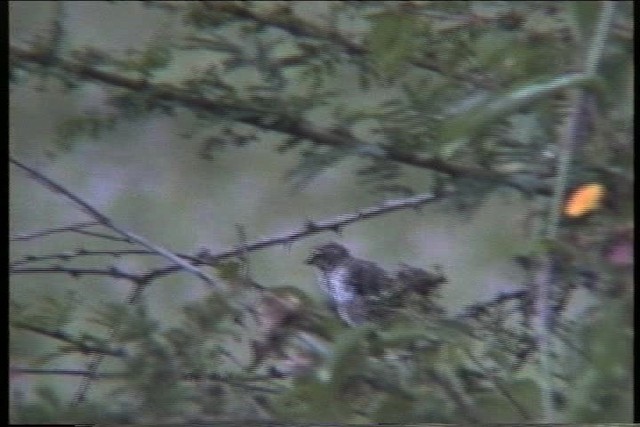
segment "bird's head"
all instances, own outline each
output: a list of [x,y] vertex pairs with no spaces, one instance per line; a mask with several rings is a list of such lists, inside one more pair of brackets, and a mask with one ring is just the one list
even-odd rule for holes
[[346,248],[339,244],[332,242],[316,247],[305,261],[306,264],[314,265],[320,269],[325,270],[334,267],[350,256],[349,252]]

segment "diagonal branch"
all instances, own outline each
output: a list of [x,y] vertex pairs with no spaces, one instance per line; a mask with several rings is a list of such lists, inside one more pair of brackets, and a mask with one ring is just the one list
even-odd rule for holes
[[[259,392],[270,393],[281,393],[286,390],[281,387],[271,387],[251,384],[251,382],[267,380],[272,379],[269,377],[262,378],[258,377],[254,379],[250,378],[245,379],[235,378],[229,375],[225,375],[214,373],[210,373],[202,375],[190,374],[186,373],[181,377],[187,381],[211,381],[223,383],[233,387]],[[102,379],[121,379],[130,377],[130,373],[126,372],[104,372],[100,373],[89,370],[67,369],[48,369],[17,367],[10,367],[10,373],[16,375],[49,375],[72,376],[79,376],[87,378]]]
[[99,353],[116,357],[123,357],[127,356],[126,350],[122,348],[115,348],[115,349],[99,346],[89,344],[84,340],[72,336],[60,330],[51,330],[23,322],[14,321],[9,324],[13,327],[39,334],[45,336],[73,345],[79,351],[86,354],[91,353]]
[[[377,205],[323,220],[308,220],[296,229],[287,233],[267,237],[243,244],[239,247],[212,254],[205,251],[195,256],[183,254],[175,254],[180,258],[194,265],[210,265],[222,260],[235,257],[245,256],[247,253],[279,245],[287,245],[311,235],[327,231],[338,232],[344,227],[357,222],[399,210],[411,208],[418,209],[423,205],[443,199],[448,193],[444,192],[439,194],[427,193],[407,198],[387,200]],[[79,249],[74,252],[39,256],[29,256],[11,264],[11,273],[23,273],[54,272],[65,273],[78,276],[85,274],[102,274],[146,283],[155,278],[173,273],[181,269],[177,266],[165,267],[140,276],[129,275],[116,269],[90,271],[56,266],[51,266],[39,269],[18,269],[20,265],[36,261],[57,260],[65,261],[74,257],[96,255],[109,255],[113,256],[132,255],[157,255],[156,251],[134,250],[106,250],[98,251]]]
[[[15,46],[10,46],[10,54],[12,59],[26,63],[50,67],[55,67],[80,79],[106,84],[139,93],[143,92],[149,97],[159,101],[174,103],[190,110],[229,117],[233,120],[267,130],[281,132],[311,141],[318,144],[341,148],[352,148],[361,155],[372,158],[386,160],[442,173],[455,177],[465,177],[498,182],[523,191],[522,184],[507,175],[472,165],[463,165],[449,162],[437,157],[418,155],[389,145],[382,147],[370,144],[350,135],[345,135],[333,130],[318,127],[306,120],[274,110],[193,95],[178,87],[167,83],[155,84],[144,78],[130,78],[118,73],[100,70],[82,63],[61,58],[52,63],[49,56],[38,51],[28,50]],[[548,191],[547,187],[534,188],[535,192],[544,193]]]
[[[242,18],[251,20],[262,25],[266,25],[278,28],[296,37],[302,36],[331,42],[341,47],[348,55],[363,56],[370,54],[371,50],[365,45],[361,44],[331,28],[322,27],[291,13],[287,6],[283,6],[282,13],[271,11],[257,10],[242,2],[231,2],[217,1],[203,3],[203,9],[214,14],[227,13]],[[434,72],[467,83],[471,83],[476,86],[492,90],[496,89],[494,83],[477,76],[457,73],[445,69],[432,61],[417,58],[410,61],[413,66]]]
[[[116,258],[122,257],[126,255],[158,255],[157,253],[142,249],[129,249],[99,250],[89,250],[82,248],[80,248],[73,251],[66,251],[58,253],[39,255],[27,255],[9,264],[10,269],[16,268],[23,265],[47,261],[59,261],[66,262],[76,258],[87,257],[94,257],[99,256],[101,257],[108,256]],[[177,254],[178,257],[189,259],[181,254]]]
[[[284,234],[272,236],[246,243],[242,247],[212,254],[205,251],[192,258],[191,262],[195,265],[212,265],[223,259],[241,256],[246,253],[278,245],[289,245],[307,236],[327,231],[338,232],[347,225],[395,211],[410,208],[417,209],[426,204],[442,199],[451,193],[444,191],[436,194],[427,193],[401,199],[387,200],[376,206],[362,209],[355,212],[343,214],[330,219],[316,221],[310,220],[296,229]],[[177,271],[177,267],[171,266],[153,271],[147,276],[148,280]]]
[[100,212],[95,208],[81,198],[41,173],[27,166],[10,155],[9,161],[24,170],[34,179],[54,192],[62,194],[103,225],[109,228],[128,239],[137,243],[177,264],[180,268],[190,272],[201,278],[207,283],[211,285],[215,285],[213,279],[207,275],[169,251],[148,241],[142,237],[123,229],[118,226],[108,217]]
[[116,267],[111,267],[104,269],[80,268],[74,268],[57,265],[46,267],[32,267],[16,268],[14,267],[9,270],[11,274],[45,274],[58,273],[67,274],[74,278],[93,275],[94,276],[103,276],[112,277],[116,279],[125,279],[135,283],[145,283],[146,276],[142,275],[137,275],[125,272],[120,270]]
[[76,232],[80,230],[94,225],[98,225],[100,223],[92,220],[87,222],[82,222],[69,225],[65,226],[48,228],[49,229],[40,230],[28,233],[24,233],[18,234],[10,238],[10,241],[26,241],[42,237],[53,234],[65,232]]

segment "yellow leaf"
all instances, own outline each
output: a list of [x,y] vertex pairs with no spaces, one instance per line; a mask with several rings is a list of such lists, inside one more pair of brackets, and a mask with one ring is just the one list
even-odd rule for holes
[[564,214],[570,217],[576,218],[582,216],[599,208],[605,193],[605,188],[603,185],[596,183],[590,183],[578,187],[569,197],[564,206]]

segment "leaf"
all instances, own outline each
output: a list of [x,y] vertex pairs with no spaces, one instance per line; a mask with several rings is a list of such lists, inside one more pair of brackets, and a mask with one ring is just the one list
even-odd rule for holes
[[54,143],[56,147],[64,151],[69,151],[73,148],[79,137],[84,136],[88,136],[95,139],[99,138],[106,131],[113,130],[116,122],[115,117],[105,115],[103,116],[95,114],[85,114],[87,115],[76,116],[59,122],[56,126]]
[[326,148],[323,149],[315,147],[302,152],[299,164],[290,170],[285,175],[285,180],[291,180],[294,188],[298,190],[304,189],[310,182],[329,168],[334,166],[349,155],[353,153],[354,149],[350,147]]
[[51,387],[47,386],[40,386],[36,388],[35,394],[40,398],[43,403],[50,405],[51,408],[60,408],[61,404],[60,399]]
[[223,294],[212,294],[204,299],[195,301],[183,307],[183,311],[185,318],[188,323],[184,325],[193,331],[207,335],[223,331],[223,321],[232,317],[235,312]]
[[508,386],[509,391],[514,400],[520,405],[526,405],[526,409],[529,415],[536,419],[542,405],[540,400],[541,398],[540,387],[532,379],[524,379],[520,380],[517,380],[510,384]]
[[366,325],[356,328],[351,328],[337,338],[336,342],[333,349],[333,354],[329,364],[329,367],[332,389],[337,392],[348,382],[349,378],[358,373],[364,371],[366,364],[368,338],[374,330],[373,325]]
[[475,398],[475,404],[482,412],[482,421],[489,423],[513,423],[517,421],[524,421],[515,408],[510,402],[494,392],[484,392]]
[[579,38],[583,43],[594,33],[601,6],[600,2],[590,1],[576,1],[574,2],[568,2],[567,4],[574,19],[576,32]]
[[505,31],[497,31],[484,34],[476,40],[475,50],[478,56],[478,62],[488,69],[495,68],[500,61],[504,61],[505,57],[513,47],[515,37],[511,32]]
[[422,420],[410,418],[413,416],[412,411],[414,405],[411,401],[395,395],[387,395],[380,403],[373,415],[372,420],[377,422],[394,423],[418,422]]
[[444,121],[441,136],[447,140],[454,140],[466,137],[474,137],[488,126],[509,115],[517,112],[521,109],[532,104],[561,90],[577,86],[592,85],[598,83],[594,78],[581,74],[568,74],[540,83],[533,83],[520,88],[514,89],[493,99],[482,105],[474,106],[467,110],[448,120]]
[[417,28],[417,21],[415,17],[406,13],[392,12],[382,12],[372,16],[373,27],[369,35],[369,47],[371,52],[371,56],[380,68],[385,74],[390,75],[398,71],[410,58],[416,48],[417,36],[416,32]]
[[582,216],[598,209],[600,206],[605,193],[605,189],[603,185],[596,183],[589,183],[578,187],[568,198],[564,206],[564,214],[574,218]]
[[13,313],[13,317],[12,322],[16,324],[23,323],[36,325],[40,328],[55,330],[61,329],[72,321],[79,303],[79,298],[76,292],[68,291],[64,296],[55,298],[51,296],[47,296],[32,304],[31,307],[25,308],[22,314]]
[[316,382],[299,382],[291,391],[275,397],[273,400],[272,407],[279,420],[294,420],[298,422],[337,422],[344,421],[348,413],[348,407],[345,401],[337,398],[336,394],[332,390],[327,384]]
[[230,280],[236,280],[240,278],[240,275],[242,266],[240,262],[234,261],[228,261],[224,262],[217,262],[214,267],[217,271],[218,276],[223,280],[227,281]]

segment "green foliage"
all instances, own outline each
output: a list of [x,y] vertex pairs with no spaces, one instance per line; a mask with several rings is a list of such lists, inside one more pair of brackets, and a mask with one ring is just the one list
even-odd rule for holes
[[92,138],[97,139],[106,132],[113,130],[116,123],[116,118],[112,116],[104,116],[92,114],[69,118],[58,123],[56,133],[55,146],[64,151],[69,151],[73,148],[79,137],[87,135]]
[[351,149],[345,149],[341,150],[329,149],[322,147],[314,147],[304,150],[300,153],[301,158],[300,163],[285,174],[285,179],[292,182],[292,185],[299,190],[305,188],[312,180],[323,172],[328,168],[334,166],[339,162],[345,159],[344,151],[354,151]]
[[74,320],[76,311],[79,308],[80,298],[77,292],[73,291],[67,291],[64,296],[57,297],[49,296],[44,297],[34,303],[27,304],[12,299],[10,302],[10,319],[11,323],[37,325],[42,328],[53,330],[57,330],[64,327]]
[[575,26],[574,28],[582,42],[586,44],[587,38],[592,35],[596,25],[598,15],[600,10],[597,4],[590,2],[577,2],[568,4]]
[[302,382],[290,391],[274,399],[273,406],[275,412],[279,418],[285,421],[308,422],[338,422],[345,419],[349,412],[347,404],[344,400],[337,400],[333,390],[329,385],[319,382],[314,381],[312,382]]
[[135,71],[143,75],[148,76],[153,70],[160,70],[168,66],[172,59],[172,52],[171,47],[167,42],[167,40],[159,40],[152,43],[143,51],[132,57],[122,60],[120,64],[124,70],[128,70]]
[[385,12],[374,13],[370,16],[373,26],[370,33],[369,46],[373,60],[382,71],[384,75],[389,76],[395,73],[411,58],[415,51],[419,42],[419,35],[417,31],[418,21],[415,17],[407,13],[397,12]]
[[366,353],[367,339],[373,330],[371,326],[364,326],[364,327],[348,330],[343,333],[337,339],[333,349],[333,354],[329,366],[329,373],[331,380],[331,384],[334,392],[339,392],[350,378],[350,376],[356,376],[366,369],[366,365],[363,363],[366,359]]
[[111,302],[100,307],[95,311],[95,315],[88,320],[109,330],[116,330],[116,337],[118,341],[125,342],[133,342],[145,339],[157,331],[159,326],[157,322],[150,317],[145,306],[140,304],[134,306],[124,303]]
[[519,88],[482,104],[469,109],[443,125],[442,135],[448,140],[464,137],[470,137],[483,130],[487,126],[496,122],[504,116],[520,112],[525,107],[540,99],[548,97],[561,90],[580,85],[593,84],[593,78],[577,74],[555,78],[550,81]]
[[[496,389],[480,392],[474,395],[475,403],[482,413],[482,418],[494,423],[508,423],[515,419],[525,420],[536,419],[540,416],[539,411],[541,407],[540,394],[540,386],[530,379],[517,380],[510,384],[502,384],[505,394],[501,395]],[[522,407],[526,407],[526,413],[523,413]],[[515,405],[514,402],[520,402]]]
[[627,370],[631,363],[632,352],[631,345],[633,335],[632,304],[630,300],[604,300],[600,311],[593,314],[580,333],[581,341],[586,344],[586,358],[576,379],[575,389],[577,393],[569,395],[569,411],[578,422],[590,423],[607,422],[626,422],[631,415],[633,406],[631,397],[633,393],[633,381]]
[[[595,73],[583,69],[603,6],[596,2],[335,2],[326,15],[309,12],[305,3],[251,2],[150,2],[180,29],[121,54],[65,42],[66,32],[41,36],[25,48],[11,48],[10,73],[12,86],[58,81],[70,88],[98,83],[104,88],[112,114],[85,113],[59,121],[52,148],[66,153],[113,130],[116,124],[164,114],[169,121],[190,120],[189,134],[201,137],[200,157],[217,165],[221,149],[265,144],[264,132],[275,132],[281,143],[270,148],[296,158],[283,179],[301,189],[317,177],[358,156],[353,175],[377,196],[451,189],[440,206],[470,216],[500,190],[517,187],[531,202],[528,218],[545,222],[564,141],[573,136],[574,163],[561,184],[570,188],[586,181],[601,183],[610,194],[602,209],[571,224],[562,220],[557,238],[545,240],[538,235],[522,245],[531,248],[515,293],[489,296],[448,314],[437,297],[408,292],[397,295],[398,304],[381,301],[379,306],[393,305],[393,318],[350,329],[298,287],[297,278],[282,278],[280,283],[297,285],[270,288],[249,275],[246,260],[226,260],[212,266],[224,287],[183,306],[178,320],[150,310],[149,298],[170,272],[139,276],[146,286],[133,302],[90,301],[90,316],[80,317],[78,294],[11,303],[12,340],[34,334],[58,344],[44,350],[36,346],[12,368],[12,386],[36,377],[26,397],[18,390],[11,394],[12,422],[202,423],[254,419],[297,422],[410,423],[538,422],[544,418],[542,392],[551,384],[559,422],[627,422],[631,419],[632,293],[625,265],[615,265],[607,251],[612,242],[631,251],[632,237],[619,237],[619,227],[631,222],[633,82],[631,2],[620,4]],[[534,325],[537,313],[533,301],[542,272],[538,259],[553,259],[549,336],[554,377],[549,385],[544,377]],[[72,407],[68,390],[46,386],[40,377],[59,365],[85,366],[87,370],[57,372],[61,378],[82,377],[93,385],[87,400]],[[579,289],[594,300],[587,315],[570,317],[572,297]],[[67,273],[62,266],[52,266],[48,274]],[[584,280],[585,270],[597,279]],[[515,255],[501,247],[500,255]],[[413,179],[407,171],[423,174]]]

